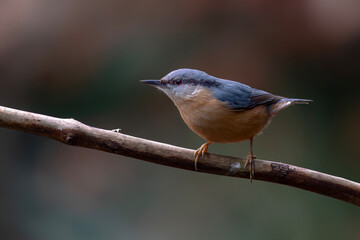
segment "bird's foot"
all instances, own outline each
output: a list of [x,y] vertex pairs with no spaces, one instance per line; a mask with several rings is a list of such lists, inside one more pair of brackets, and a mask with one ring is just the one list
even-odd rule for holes
[[200,148],[195,151],[194,156],[195,164],[194,162],[195,166],[195,170],[197,171],[198,170],[197,168],[197,164],[199,160],[200,156],[201,157],[204,159],[205,152],[206,153],[208,151],[208,147],[211,143],[210,142],[203,144]]
[[245,163],[244,168],[246,168],[246,167],[249,163],[250,168],[250,172],[249,170],[250,176],[250,181],[252,181],[255,171],[255,168],[254,161],[256,158],[256,156],[251,154],[252,153],[248,153],[246,162]]

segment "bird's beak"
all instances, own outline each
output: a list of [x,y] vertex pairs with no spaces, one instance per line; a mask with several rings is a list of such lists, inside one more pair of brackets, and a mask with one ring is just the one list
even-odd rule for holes
[[159,80],[140,80],[141,83],[143,83],[156,87],[162,87],[166,85],[164,84]]

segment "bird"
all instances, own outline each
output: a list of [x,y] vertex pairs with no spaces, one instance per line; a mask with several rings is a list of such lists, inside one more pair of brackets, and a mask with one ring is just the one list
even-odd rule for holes
[[245,169],[249,164],[249,177],[251,182],[255,174],[254,160],[257,159],[253,153],[253,141],[254,137],[260,134],[265,127],[269,124],[271,119],[280,111],[294,104],[307,104],[313,100],[306,99],[288,98],[272,94],[268,92],[254,88],[240,82],[223,79],[212,76],[203,71],[193,69],[183,68],[172,71],[159,80],[141,80],[140,82],[157,88],[166,94],[173,102],[178,109],[183,120],[188,127],[207,142],[194,152],[194,167],[197,172],[200,157],[204,160],[205,154],[208,150],[209,145],[213,143],[232,143],[250,140],[250,149],[244,167]]

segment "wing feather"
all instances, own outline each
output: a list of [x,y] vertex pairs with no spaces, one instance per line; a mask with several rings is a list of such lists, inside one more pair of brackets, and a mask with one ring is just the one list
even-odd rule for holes
[[260,105],[266,104],[267,105],[272,104],[277,101],[283,98],[264,91],[252,88],[249,86],[238,82],[227,80],[221,79],[217,79],[218,85],[213,87],[210,87],[211,91],[216,98],[221,101],[226,102],[230,109],[235,110],[241,110],[250,109]]

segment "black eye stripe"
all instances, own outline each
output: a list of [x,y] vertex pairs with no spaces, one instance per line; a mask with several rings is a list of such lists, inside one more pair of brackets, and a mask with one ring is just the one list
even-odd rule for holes
[[202,79],[194,80],[196,79],[184,79],[178,78],[180,79],[161,79],[160,81],[165,84],[178,85],[185,84],[200,85],[206,87],[219,87],[221,84],[215,81],[210,81]]
[[183,80],[181,79],[175,79],[177,80],[172,79],[174,80],[167,80],[164,82],[174,85],[179,85],[183,83]]

